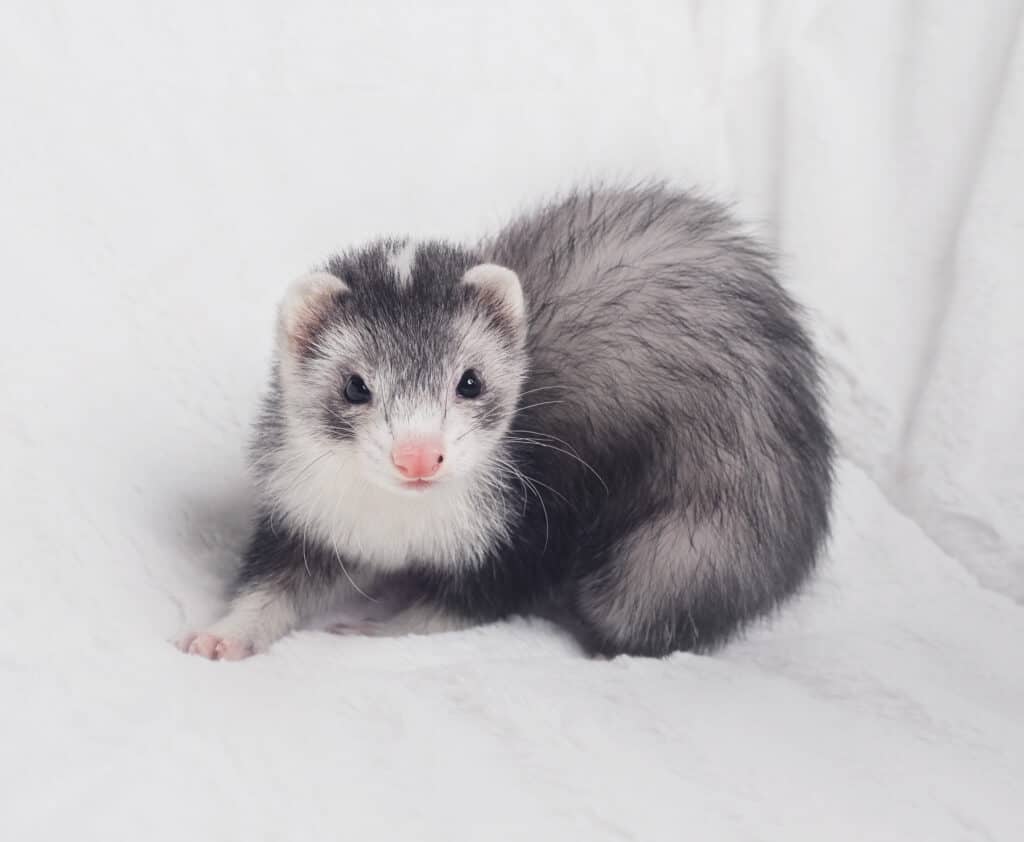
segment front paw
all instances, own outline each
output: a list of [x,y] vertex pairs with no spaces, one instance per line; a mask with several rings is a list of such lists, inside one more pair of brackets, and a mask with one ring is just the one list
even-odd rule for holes
[[240,660],[255,654],[255,649],[251,642],[223,636],[209,632],[203,632],[195,634],[188,635],[180,640],[177,645],[180,650],[188,654],[201,656],[210,660]]

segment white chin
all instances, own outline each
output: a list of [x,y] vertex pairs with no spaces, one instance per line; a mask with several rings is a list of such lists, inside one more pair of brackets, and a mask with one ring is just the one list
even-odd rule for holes
[[416,480],[414,481],[404,481],[399,484],[399,490],[406,492],[410,492],[420,494],[427,492],[435,486],[435,481],[423,480]]

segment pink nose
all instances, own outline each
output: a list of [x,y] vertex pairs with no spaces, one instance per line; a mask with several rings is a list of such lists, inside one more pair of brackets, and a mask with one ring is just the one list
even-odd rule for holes
[[444,454],[440,440],[434,439],[417,439],[394,444],[392,451],[392,460],[401,475],[407,479],[414,480],[424,479],[434,476],[438,471],[444,459]]

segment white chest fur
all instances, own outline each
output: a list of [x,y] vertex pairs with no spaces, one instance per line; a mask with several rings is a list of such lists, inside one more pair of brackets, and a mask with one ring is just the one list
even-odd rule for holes
[[304,437],[270,456],[263,484],[265,497],[292,527],[302,535],[334,549],[340,556],[384,569],[396,569],[414,561],[446,566],[472,565],[480,560],[489,547],[506,533],[506,506],[503,499],[488,491],[485,484],[462,481],[438,482],[435,487],[419,492],[397,493],[368,479],[358,459],[326,442]]

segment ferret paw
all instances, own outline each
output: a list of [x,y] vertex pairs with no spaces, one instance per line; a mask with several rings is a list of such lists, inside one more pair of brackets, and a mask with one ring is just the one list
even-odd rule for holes
[[255,650],[250,642],[230,638],[207,632],[185,636],[178,643],[178,648],[187,654],[196,655],[212,660],[241,660],[254,654]]

